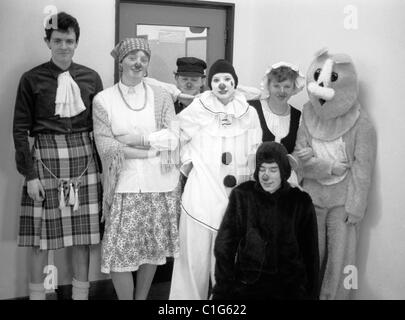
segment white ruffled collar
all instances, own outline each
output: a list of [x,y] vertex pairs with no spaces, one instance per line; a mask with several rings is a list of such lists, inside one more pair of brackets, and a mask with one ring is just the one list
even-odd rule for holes
[[226,106],[222,104],[214,94],[210,91],[206,91],[199,96],[199,100],[204,108],[211,113],[215,115],[220,114],[226,114],[231,116],[237,119],[243,117],[248,112],[249,106],[244,95],[236,91],[233,99]]

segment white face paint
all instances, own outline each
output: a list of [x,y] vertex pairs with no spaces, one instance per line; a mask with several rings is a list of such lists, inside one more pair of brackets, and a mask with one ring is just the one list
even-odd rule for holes
[[235,91],[235,81],[233,77],[230,73],[217,73],[212,77],[211,84],[213,94],[225,105],[229,103],[233,98]]

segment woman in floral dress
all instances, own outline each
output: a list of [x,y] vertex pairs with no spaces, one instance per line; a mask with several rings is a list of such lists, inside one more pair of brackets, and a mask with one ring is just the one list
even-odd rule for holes
[[[157,267],[166,263],[166,258],[178,256],[179,246],[177,223],[180,205],[180,197],[178,185],[179,173],[175,165],[175,150],[172,145],[177,143],[177,138],[171,134],[169,128],[175,118],[175,112],[172,100],[168,93],[161,88],[146,84],[143,79],[147,73],[151,52],[147,40],[139,38],[129,38],[120,42],[111,53],[118,60],[121,73],[120,82],[101,92],[95,97],[93,109],[95,140],[103,165],[104,179],[103,214],[106,221],[106,227],[102,245],[102,259],[101,272],[110,273],[119,299],[134,299],[134,288],[132,271],[138,271],[135,292],[135,299],[146,299]],[[142,141],[135,141],[141,133]]]

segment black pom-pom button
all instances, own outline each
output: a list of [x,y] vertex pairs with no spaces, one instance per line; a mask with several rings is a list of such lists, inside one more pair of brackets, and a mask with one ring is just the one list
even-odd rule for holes
[[223,182],[225,186],[226,187],[227,187],[231,188],[235,186],[237,182],[237,181],[235,177],[236,176],[231,175],[227,175],[227,177],[226,175]]
[[226,165],[229,165],[232,161],[232,154],[229,152],[224,152],[222,155],[222,163]]

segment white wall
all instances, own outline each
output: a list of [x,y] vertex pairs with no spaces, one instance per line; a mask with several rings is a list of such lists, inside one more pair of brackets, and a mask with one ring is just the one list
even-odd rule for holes
[[[53,5],[60,11],[66,11],[78,19],[81,29],[81,35],[74,59],[78,63],[86,65],[98,71],[106,87],[113,85],[113,59],[109,54],[114,45],[115,37],[115,2],[111,0],[88,0],[84,1],[74,0],[60,0],[56,1],[48,0],[1,0],[0,5],[0,63],[1,67],[0,84],[0,141],[1,145],[0,160],[0,299],[27,296],[27,278],[29,267],[27,263],[27,249],[16,247],[16,240],[18,229],[18,211],[22,182],[22,178],[15,169],[14,154],[14,147],[12,137],[12,123],[16,91],[19,79],[22,73],[37,65],[50,59],[50,52],[43,41],[44,34],[43,27],[43,21],[46,16],[43,11],[46,6]],[[66,262],[71,250],[60,250],[55,255],[55,262],[58,268],[60,285],[71,282],[71,271]],[[90,280],[103,278],[99,270],[99,246],[92,249],[91,260]]]
[[[234,56],[234,64],[242,83],[258,85],[265,69],[269,65],[280,60],[295,62],[306,72],[315,51],[325,46],[332,52],[344,52],[351,55],[356,65],[360,81],[360,100],[364,108],[369,112],[377,130],[378,142],[378,152],[375,172],[369,199],[369,208],[361,226],[358,260],[359,272],[359,288],[354,296],[358,299],[405,299],[405,224],[403,186],[405,150],[403,139],[405,111],[403,97],[405,66],[404,62],[405,52],[405,22],[403,18],[405,3],[400,0],[352,0],[348,1],[336,0],[256,0],[252,1],[236,0]],[[346,30],[343,23],[346,16],[343,9],[347,5],[354,5],[358,11],[358,30]],[[302,92],[291,102],[299,108],[307,99],[306,93]]]
[[[349,0],[322,0],[221,0],[236,4],[234,50],[234,64],[241,83],[257,86],[267,66],[282,59],[298,64],[305,73],[315,51],[325,46],[329,47],[331,52],[344,52],[351,55],[357,67],[360,81],[360,98],[363,105],[368,111],[376,127],[378,138],[378,155],[368,210],[362,224],[359,245],[359,288],[356,293],[357,299],[405,299],[405,236],[405,217],[402,213],[405,206],[405,199],[400,190],[403,185],[401,178],[405,176],[405,169],[402,164],[405,156],[401,133],[404,128],[405,109],[400,94],[404,84],[405,65],[402,60],[405,55],[403,12],[405,5],[401,0]],[[58,1],[44,0],[7,0],[0,2],[0,61],[2,68],[0,83],[0,139],[1,143],[0,164],[0,299],[26,295],[27,266],[26,250],[16,248],[17,217],[21,180],[15,169],[14,152],[11,133],[15,93],[20,75],[25,71],[49,58],[49,53],[42,43],[42,10],[46,5],[53,4],[77,17],[83,32],[74,61],[90,66],[99,72],[106,88],[113,83],[113,62],[109,55],[114,43],[115,14],[114,9],[115,0]],[[355,5],[358,10],[358,30],[346,30],[343,26],[345,5]],[[98,279],[100,275],[97,268],[99,256],[96,249],[92,256],[92,279]],[[59,253],[56,259],[62,269],[64,284],[68,279],[69,272],[63,266],[66,260],[63,253]],[[307,98],[306,93],[302,92],[291,101],[299,109]]]

